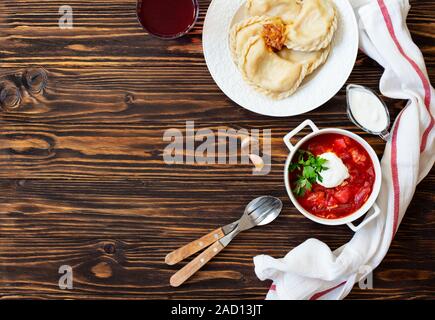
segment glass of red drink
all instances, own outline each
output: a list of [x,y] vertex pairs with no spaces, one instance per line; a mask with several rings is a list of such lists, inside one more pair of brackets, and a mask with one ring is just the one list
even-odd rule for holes
[[194,26],[197,20],[199,12],[199,7],[198,0],[137,0],[137,16],[139,21],[142,26],[148,33],[161,39],[175,39],[186,35]]

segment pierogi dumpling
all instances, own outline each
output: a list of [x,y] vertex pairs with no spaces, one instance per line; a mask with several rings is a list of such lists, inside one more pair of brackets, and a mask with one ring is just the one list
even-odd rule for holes
[[337,17],[334,5],[330,0],[303,0],[301,10],[294,22],[288,30],[286,46],[291,49],[303,51],[310,51],[319,50],[326,47],[331,43],[334,33],[337,28]]
[[280,17],[284,23],[289,24],[293,23],[296,19],[302,7],[299,0],[247,0],[246,6],[248,13],[252,16],[260,16],[264,15],[272,17]]
[[271,23],[272,19],[268,17],[262,16],[254,16],[256,17],[249,18],[233,26],[230,33],[230,46],[232,57],[236,64],[244,47],[248,42],[251,37],[256,36],[261,34],[263,30],[265,24]]
[[277,53],[280,57],[286,60],[306,65],[307,69],[306,76],[313,72],[327,60],[330,50],[331,46],[325,48],[317,51],[309,51],[311,52],[303,51],[299,51],[285,48]]
[[238,64],[243,76],[245,80],[259,92],[264,94],[274,99],[283,99],[294,93],[306,75],[307,69],[306,65],[300,63],[296,63],[282,58],[275,52],[268,47],[263,37],[259,36],[253,36],[244,47],[239,58]]
[[251,15],[279,16],[288,27],[286,47],[301,51],[315,51],[327,47],[330,43],[337,27],[337,15],[333,3],[329,0],[247,0],[246,8]]

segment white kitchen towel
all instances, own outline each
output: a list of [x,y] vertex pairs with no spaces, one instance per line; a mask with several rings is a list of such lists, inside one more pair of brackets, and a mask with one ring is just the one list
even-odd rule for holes
[[405,99],[409,101],[396,120],[382,160],[383,184],[380,195],[377,201],[382,210],[381,215],[356,233],[350,242],[333,252],[326,244],[315,239],[310,239],[293,249],[282,260],[263,255],[254,258],[256,275],[262,280],[271,279],[273,283],[266,299],[342,299],[347,296],[356,282],[363,279],[380,264],[387,252],[415,191],[417,184],[429,173],[435,161],[434,138],[434,90],[429,81],[422,54],[412,40],[406,25],[406,20],[410,7],[408,0],[352,0],[360,29],[360,48],[368,55],[384,67],[385,71],[380,81],[380,89],[383,95],[397,99]]

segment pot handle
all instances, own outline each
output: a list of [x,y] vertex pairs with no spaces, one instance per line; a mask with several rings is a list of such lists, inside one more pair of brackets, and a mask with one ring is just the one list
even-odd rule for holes
[[295,147],[291,142],[291,139],[298,133],[308,126],[312,129],[313,132],[315,132],[319,131],[318,127],[314,124],[314,122],[308,119],[303,122],[297,127],[289,133],[284,137],[284,142],[290,151],[294,151]]
[[380,207],[375,203],[374,203],[373,207],[370,209],[364,221],[362,222],[357,226],[356,227],[353,223],[349,223],[347,224],[350,229],[355,232],[359,231],[362,228],[370,222],[380,215],[381,211]]

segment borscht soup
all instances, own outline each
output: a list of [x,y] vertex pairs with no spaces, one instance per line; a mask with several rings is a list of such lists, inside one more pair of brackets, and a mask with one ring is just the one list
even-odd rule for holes
[[329,219],[339,219],[351,215],[361,208],[367,201],[372,193],[376,178],[374,165],[369,154],[359,142],[345,135],[333,133],[326,133],[315,136],[303,144],[295,154],[290,164],[289,171],[289,180],[292,191],[299,204],[308,212],[320,218]]

